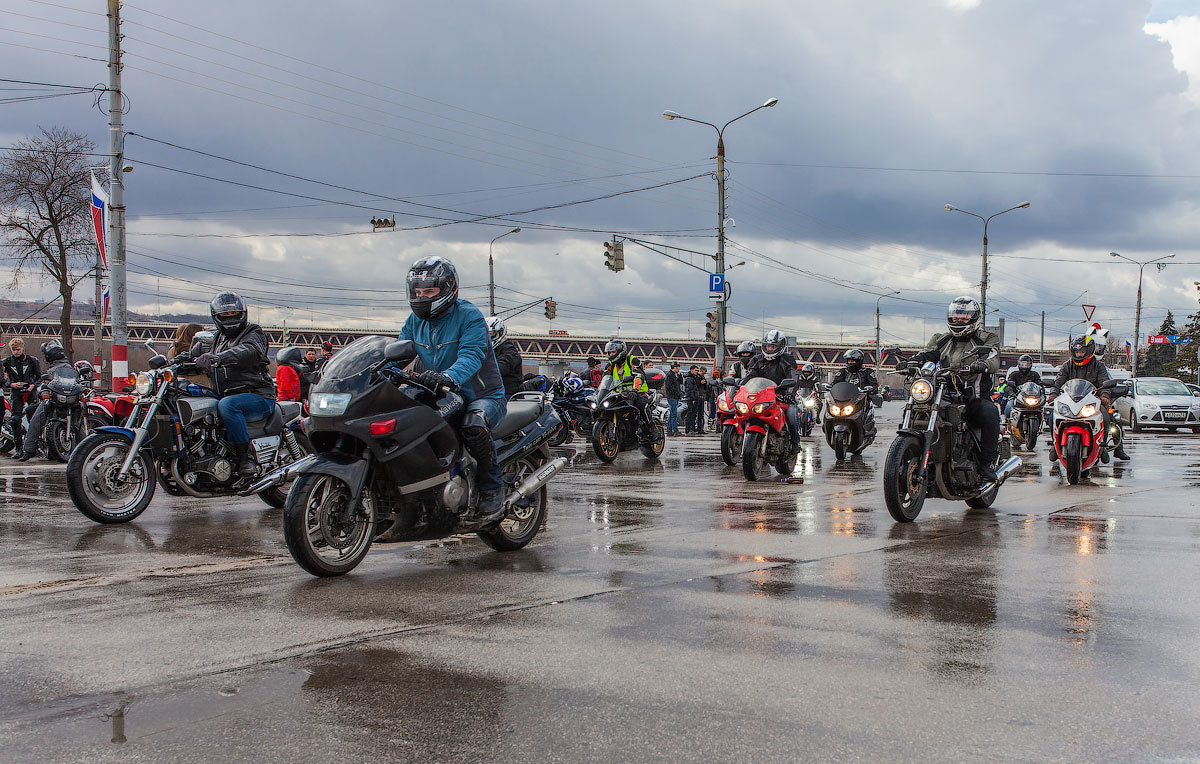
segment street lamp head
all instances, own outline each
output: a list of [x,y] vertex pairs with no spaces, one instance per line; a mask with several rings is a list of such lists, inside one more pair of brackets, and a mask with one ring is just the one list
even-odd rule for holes
[[520,233],[521,231],[521,227],[517,227],[513,229],[509,232],[512,234]]
[[950,204],[945,204],[943,208],[947,211],[954,211],[958,208]]
[[1029,208],[1031,204],[1029,201],[1025,201],[1018,205],[1018,209]]
[[665,110],[662,114],[663,118],[668,120],[672,120],[682,116],[678,113],[670,110]]
[[779,98],[772,97],[763,104],[763,108],[774,107],[778,102]]
[[1172,253],[1166,256],[1168,258],[1173,258],[1175,257],[1175,253]]
[[1118,253],[1114,251],[1110,251],[1110,256],[1115,257],[1120,257],[1122,256]]

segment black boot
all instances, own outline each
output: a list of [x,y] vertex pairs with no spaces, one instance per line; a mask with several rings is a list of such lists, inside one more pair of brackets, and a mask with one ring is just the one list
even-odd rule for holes
[[237,473],[242,476],[249,477],[256,475],[258,471],[257,466],[250,458],[248,453],[249,447],[249,443],[242,443],[238,444],[232,444],[235,457],[237,461]]
[[1120,460],[1124,461],[1128,461],[1132,458],[1125,451],[1123,447],[1123,443],[1119,444],[1114,452],[1115,456]]

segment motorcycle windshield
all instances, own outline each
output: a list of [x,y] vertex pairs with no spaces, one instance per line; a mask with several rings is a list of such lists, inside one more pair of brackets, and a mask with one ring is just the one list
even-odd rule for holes
[[1024,383],[1019,389],[1019,394],[1024,397],[1040,397],[1043,392],[1043,387],[1034,381]]
[[767,389],[776,387],[776,385],[772,380],[765,378],[752,378],[743,385],[743,389],[750,393],[756,393],[761,392]]
[[1073,402],[1078,402],[1088,395],[1094,393],[1096,389],[1089,381],[1082,379],[1075,379],[1067,382],[1062,389],[1062,394],[1067,395]]
[[614,389],[616,382],[615,378],[610,375],[606,375],[602,380],[598,388],[596,389],[595,398],[597,402],[602,402]]
[[831,387],[830,391],[830,395],[835,401],[842,402],[852,402],[858,399],[861,393],[860,389],[855,385],[849,382],[838,382]]
[[48,386],[51,391],[62,394],[70,394],[78,391],[79,376],[74,367],[64,366],[53,370],[48,381]]
[[373,366],[384,359],[384,349],[392,340],[382,336],[369,336],[358,339],[346,346],[323,367],[319,381],[314,387],[315,391],[335,393],[362,393],[371,386],[370,371]]

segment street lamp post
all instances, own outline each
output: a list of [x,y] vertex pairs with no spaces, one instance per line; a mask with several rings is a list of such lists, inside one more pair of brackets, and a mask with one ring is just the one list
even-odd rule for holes
[[889,292],[879,295],[876,302],[875,321],[875,343],[876,365],[876,377],[881,373],[882,355],[880,341],[881,343],[880,306],[880,302],[883,298],[901,294],[897,289]]
[[1142,303],[1142,280],[1145,265],[1156,263],[1174,257],[1174,253],[1146,261],[1138,261],[1116,252],[1110,252],[1110,256],[1124,260],[1139,266],[1138,283],[1136,301],[1135,324],[1135,337],[1133,345],[1133,354],[1131,374],[1133,378],[1137,378],[1140,344],[1140,322]]
[[495,301],[494,259],[493,254],[494,243],[501,238],[513,234],[519,233],[522,229],[518,227],[492,239],[489,245],[489,316],[496,316]]
[[[725,238],[725,148],[723,140],[723,132],[731,124],[761,109],[775,106],[778,102],[778,98],[771,98],[759,106],[730,120],[719,128],[715,124],[687,117],[670,110],[664,111],[662,115],[667,120],[679,119],[712,127],[718,133],[717,156],[718,223],[717,252],[715,257],[717,274],[725,274],[725,256],[724,252]],[[724,370],[725,349],[726,301],[724,295],[717,303],[717,344],[715,354],[715,363],[718,370]]]
[[946,211],[957,211],[977,218],[983,221],[982,258],[982,275],[980,287],[981,299],[981,312],[986,322],[986,302],[988,278],[988,262],[987,258],[988,244],[987,228],[991,219],[998,216],[1017,209],[1022,209],[1030,207],[1030,201],[1025,201],[1015,206],[993,214],[985,218],[981,215],[967,211],[950,204],[943,205]]

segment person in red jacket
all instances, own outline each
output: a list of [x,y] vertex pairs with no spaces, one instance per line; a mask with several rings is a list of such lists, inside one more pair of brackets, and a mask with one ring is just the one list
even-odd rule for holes
[[296,347],[289,347],[280,351],[276,359],[278,365],[276,375],[277,401],[302,401],[300,374],[298,369],[303,360],[300,348]]

